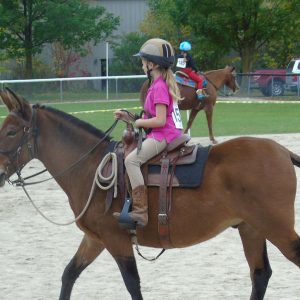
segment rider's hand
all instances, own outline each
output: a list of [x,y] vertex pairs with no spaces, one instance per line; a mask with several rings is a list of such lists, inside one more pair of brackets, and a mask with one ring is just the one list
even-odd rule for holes
[[122,119],[123,115],[123,111],[119,110],[115,110],[117,111],[114,111],[114,115],[115,119]]
[[135,122],[135,127],[139,128],[142,127],[143,127],[141,123],[142,121],[143,123],[143,119],[137,119]]
[[130,122],[132,121],[129,116],[127,112],[125,111],[120,110],[116,110],[114,113],[114,115],[115,119],[122,120],[126,122]]

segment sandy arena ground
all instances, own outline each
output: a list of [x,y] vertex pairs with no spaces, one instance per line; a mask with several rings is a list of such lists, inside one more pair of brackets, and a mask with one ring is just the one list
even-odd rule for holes
[[[17,188],[7,185],[1,190],[0,215],[0,263],[1,267],[0,278],[0,300],[39,300],[58,299],[60,288],[61,276],[64,268],[76,251],[82,237],[81,231],[74,225],[64,227],[52,225],[40,216],[30,204],[21,188]],[[248,265],[244,257],[242,246],[237,230],[230,228],[212,240],[189,248],[168,250],[155,262],[146,262],[136,255],[141,281],[143,295],[146,300],[162,300],[166,299],[179,300],[211,299],[216,300],[234,300],[249,299],[251,288]],[[118,268],[108,252],[103,252],[96,261],[83,272],[75,285],[72,296],[72,300],[100,299],[107,300],[130,299],[122,280]],[[265,298],[269,300],[300,300],[300,273],[297,267],[287,260],[272,244],[268,243],[269,258],[273,272]],[[72,212],[68,204],[66,197],[53,180],[27,189],[40,208],[48,217],[60,222],[65,222],[73,218]],[[266,136],[279,142],[300,155],[300,134]],[[296,228],[300,233],[300,190],[298,187],[296,205]],[[32,161],[26,168],[25,174],[32,174],[43,168],[38,161]],[[144,255],[155,256],[159,249],[141,248]],[[208,143],[208,138],[195,139],[204,145]],[[300,179],[300,169],[296,169],[298,180]],[[219,142],[226,140],[230,137],[218,138]]]

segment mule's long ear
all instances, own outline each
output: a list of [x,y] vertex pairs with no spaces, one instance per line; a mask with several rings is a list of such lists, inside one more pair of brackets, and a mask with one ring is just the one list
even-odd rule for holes
[[10,104],[5,103],[10,111],[12,110],[16,111],[22,115],[25,120],[29,121],[31,118],[31,112],[32,112],[30,104],[22,97],[18,96],[15,92],[10,89],[6,87],[6,92],[10,101]]
[[5,104],[9,111],[12,111],[14,108],[12,101],[11,103],[11,98],[10,98],[8,93],[6,91],[2,91],[1,89],[0,93],[0,97],[1,101]]
[[18,112],[22,113],[23,107],[23,99],[20,98],[14,91],[7,87],[6,86],[6,90],[8,94],[8,98],[9,97],[14,108],[14,110],[18,111]]

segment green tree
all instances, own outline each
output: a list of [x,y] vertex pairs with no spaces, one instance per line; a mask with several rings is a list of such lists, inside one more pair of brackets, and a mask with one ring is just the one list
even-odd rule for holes
[[205,70],[212,69],[220,67],[224,67],[225,61],[224,56],[228,51],[218,46],[218,51],[216,51],[216,47],[210,40],[206,38],[205,34],[195,34],[195,31],[189,21],[190,15],[197,12],[191,12],[190,2],[183,0],[148,0],[149,10],[144,21],[141,25],[141,31],[153,37],[159,37],[164,38],[170,41],[176,51],[179,51],[179,44],[184,40],[189,40],[192,44],[192,53],[195,60],[200,69]]
[[[204,56],[213,57],[219,60],[226,54],[233,53],[238,53],[241,60],[241,71],[246,73],[252,70],[252,66],[260,50],[269,46],[275,41],[282,41],[287,34],[290,34],[291,28],[295,28],[299,18],[300,7],[298,0],[229,0],[225,1],[197,0],[183,1],[185,0],[149,0],[149,6],[154,16],[157,14],[158,20],[164,17],[163,15],[167,16],[179,30],[184,26],[190,28],[191,34],[190,39],[202,53],[199,58],[203,60]],[[291,39],[289,45],[293,44],[298,38],[295,34]],[[149,27],[153,27],[152,23]]]
[[136,57],[132,55],[137,54],[140,48],[146,41],[149,37],[140,33],[132,32],[122,37],[118,43],[112,45],[114,52],[114,59],[112,64],[110,67],[110,72],[114,75],[119,75],[140,74],[144,74],[141,65],[141,61]]
[[[110,74],[115,75],[134,75],[138,74],[140,75],[144,75],[142,68],[141,60],[133,55],[137,53],[142,45],[149,39],[149,36],[141,34],[142,33],[133,32],[121,37],[119,42],[112,45],[112,47],[114,50],[114,58],[112,63],[110,66]],[[146,79],[142,79],[136,80],[129,79],[120,81],[119,86],[120,91],[131,91],[136,90],[137,92],[140,88],[142,83]]]
[[281,39],[290,29],[295,23],[298,17],[300,8],[297,0],[232,0],[212,2],[208,0],[199,1],[191,0],[189,3],[191,11],[196,11],[196,13],[190,15],[189,22],[196,34],[204,33],[213,43],[227,50],[231,49],[237,52],[241,57],[242,71],[244,73],[251,71],[255,56],[261,48],[272,41]]
[[32,61],[34,56],[42,51],[45,44],[57,42],[62,44],[65,49],[73,49],[79,52],[83,52],[85,43],[92,41],[96,43],[110,35],[116,28],[119,24],[119,18],[115,17],[111,14],[107,13],[103,7],[91,7],[82,0],[71,0],[67,1],[59,0],[0,0],[0,49],[4,49],[9,57],[14,58],[25,58],[26,78],[32,78]]
[[254,69],[261,68],[268,68],[272,69],[277,68],[286,68],[287,64],[292,58],[300,56],[300,14],[295,17],[295,23],[282,35],[274,39],[269,42],[259,50],[255,60]]
[[[191,36],[191,31],[189,26],[186,22],[182,22],[187,15],[187,11],[181,9],[178,13],[177,5],[180,4],[175,1],[169,0],[152,0],[148,1],[149,9],[146,15],[145,20],[141,23],[140,27],[141,31],[148,35],[152,37],[159,37],[168,40],[175,48],[179,41],[188,36]],[[183,5],[183,9],[187,6]]]

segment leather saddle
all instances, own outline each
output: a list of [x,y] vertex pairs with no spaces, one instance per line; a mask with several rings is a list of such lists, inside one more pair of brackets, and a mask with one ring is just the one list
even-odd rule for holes
[[[160,186],[161,184],[162,174],[149,174],[148,171],[149,166],[155,165],[156,166],[162,166],[164,163],[166,168],[166,162],[168,162],[168,170],[170,165],[173,165],[173,170],[176,165],[193,164],[196,160],[198,145],[190,145],[186,144],[190,141],[190,136],[183,134],[168,144],[166,148],[162,152],[145,163],[142,167],[142,172],[144,176],[145,184],[151,186],[155,185]],[[123,134],[124,158],[125,159],[129,153],[138,147],[138,137],[131,124],[129,124]],[[168,186],[178,186],[176,180],[170,178],[172,174],[168,173]]]
[[[179,183],[169,170],[169,166],[173,166],[173,172],[176,165],[185,165],[192,164],[196,161],[198,145],[190,145],[186,144],[190,141],[190,136],[183,134],[174,140],[159,154],[151,159],[142,166],[142,172],[144,176],[145,184],[148,186],[161,186],[161,182],[162,176],[165,176],[166,187],[178,187]],[[123,196],[128,191],[130,191],[130,183],[127,177],[124,165],[124,161],[128,154],[138,147],[139,139],[137,132],[133,128],[132,124],[128,123],[126,128],[123,133],[122,142],[117,143],[113,151],[117,154],[118,176],[118,186],[119,191],[122,196],[122,201],[125,201]],[[156,173],[149,173],[148,170],[150,166],[156,166],[162,170],[162,164],[164,164],[165,171],[168,171],[166,174]],[[108,178],[112,171],[111,162],[104,167],[103,176]],[[109,209],[112,199],[107,201],[106,211]],[[111,198],[110,194],[107,198]]]
[[[169,144],[164,151],[153,158],[147,162],[142,166],[142,171],[144,175],[145,183],[148,186],[161,186],[162,181],[166,183],[167,187],[179,187],[179,182],[174,172],[177,165],[186,165],[193,164],[196,160],[197,155],[198,145],[188,145],[190,138],[189,136],[184,134],[173,141]],[[163,171],[163,167],[168,168],[168,172],[166,175]],[[149,168],[151,170],[160,170],[160,172],[149,172]],[[167,175],[167,178],[162,178]]]

